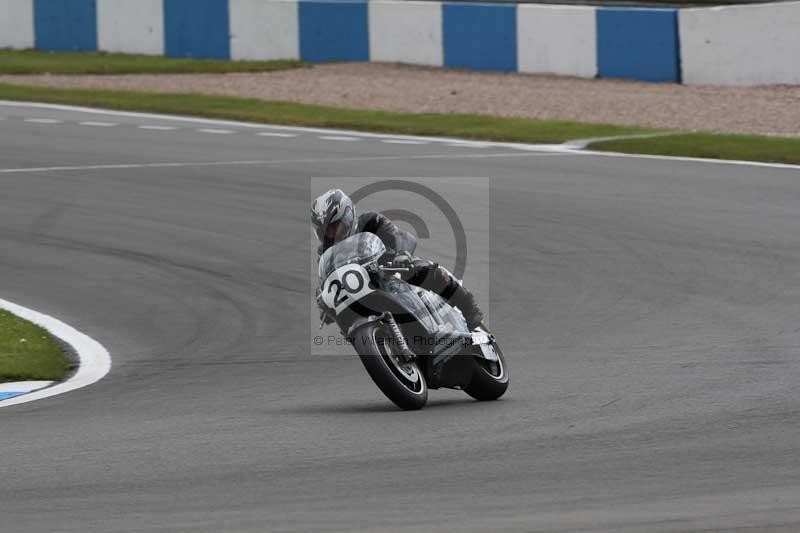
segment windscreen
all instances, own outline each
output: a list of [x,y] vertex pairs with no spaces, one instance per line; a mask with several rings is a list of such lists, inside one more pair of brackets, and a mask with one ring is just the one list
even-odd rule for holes
[[381,239],[372,233],[362,232],[347,238],[334,245],[324,252],[320,258],[319,265],[320,280],[325,280],[333,271],[342,266],[355,263],[364,265],[375,261],[385,253],[386,249]]

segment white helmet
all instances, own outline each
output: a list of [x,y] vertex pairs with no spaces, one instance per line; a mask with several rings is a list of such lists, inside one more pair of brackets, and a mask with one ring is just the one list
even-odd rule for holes
[[311,209],[311,218],[315,234],[322,244],[327,247],[354,234],[356,230],[356,210],[352,201],[341,189],[332,189],[317,198],[313,203]]

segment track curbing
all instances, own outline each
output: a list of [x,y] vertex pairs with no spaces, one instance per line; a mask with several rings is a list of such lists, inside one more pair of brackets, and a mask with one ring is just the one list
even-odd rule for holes
[[76,372],[67,380],[48,387],[8,398],[0,401],[0,408],[21,404],[66,393],[92,384],[100,380],[110,371],[111,361],[109,353],[105,347],[97,341],[67,324],[51,316],[41,313],[0,298],[0,309],[4,309],[47,330],[56,337],[71,346],[79,358],[79,366]]

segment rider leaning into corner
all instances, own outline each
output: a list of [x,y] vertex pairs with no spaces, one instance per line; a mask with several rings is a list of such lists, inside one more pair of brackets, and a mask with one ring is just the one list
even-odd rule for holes
[[[378,236],[387,248],[387,252],[378,261],[383,264],[391,263],[395,266],[409,268],[409,273],[403,278],[409,283],[437,293],[461,311],[470,329],[474,329],[481,323],[483,316],[472,294],[446,269],[435,263],[414,257],[413,253],[416,247],[416,238],[410,233],[400,228],[381,213],[367,212],[358,216],[352,200],[340,189],[332,189],[318,197],[312,204],[311,213],[313,229],[321,244],[318,249],[319,255],[336,243],[360,232],[369,232]],[[326,324],[334,321],[318,294],[317,302],[322,312]]]

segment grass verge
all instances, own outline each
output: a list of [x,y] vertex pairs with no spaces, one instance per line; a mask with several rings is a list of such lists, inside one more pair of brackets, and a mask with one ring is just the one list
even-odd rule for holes
[[424,114],[345,109],[316,105],[221,96],[55,88],[0,84],[0,99],[78,105],[115,109],[197,116],[212,118],[297,126],[339,128],[363,131],[417,135],[444,136],[497,141],[536,143],[560,143],[571,139],[644,133],[654,131],[641,128],[559,121],[539,121],[526,119],[460,114]]
[[689,133],[655,137],[656,138],[607,141],[590,144],[589,149],[595,150],[619,152],[624,153],[690,157],[731,160],[741,160],[792,164],[800,164],[800,138],[790,138],[744,135],[729,135],[698,133]]
[[46,52],[30,50],[20,51],[0,49],[0,74],[136,74],[159,73],[208,73],[257,72],[278,70],[301,67],[303,63],[299,61],[284,60],[278,61],[232,61],[174,58],[165,57],[108,53],[66,52]]
[[[61,88],[0,84],[0,99],[65,104],[113,109],[194,116],[284,125],[346,129],[362,131],[416,135],[456,137],[468,139],[528,143],[563,143],[569,140],[654,133],[659,131],[645,128],[561,121],[549,121],[465,114],[426,114],[346,109],[306,104],[231,97],[193,94],[177,94]],[[591,145],[590,149],[626,153],[744,160],[796,164],[800,164],[800,139],[760,136],[689,133],[648,138],[598,142]]]
[[12,380],[41,380],[58,381],[63,379],[70,367],[70,362],[54,337],[44,329],[20,318],[4,310],[0,310],[0,382]]

